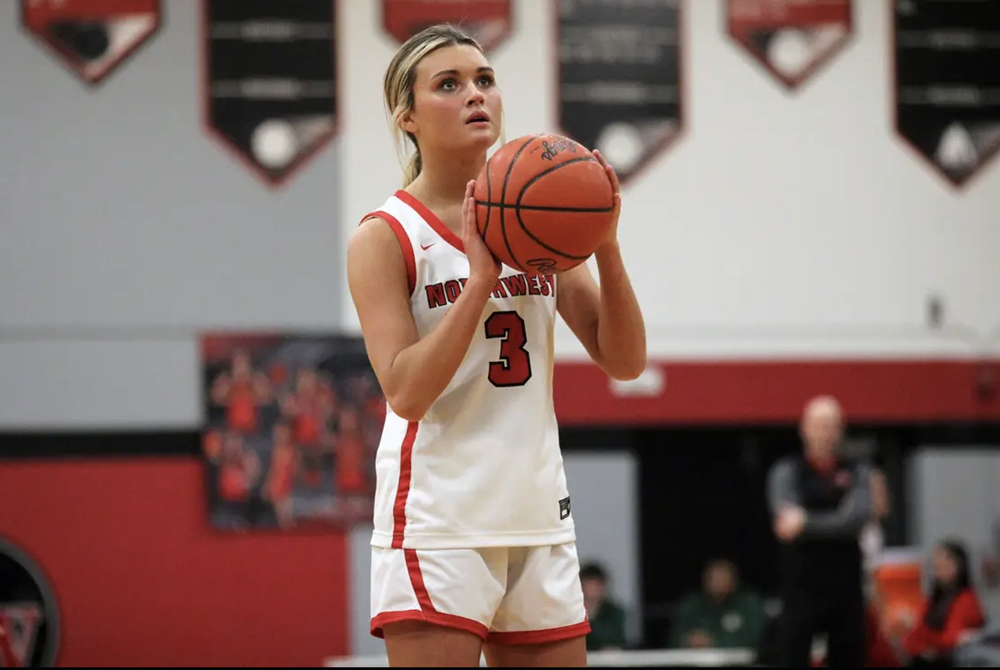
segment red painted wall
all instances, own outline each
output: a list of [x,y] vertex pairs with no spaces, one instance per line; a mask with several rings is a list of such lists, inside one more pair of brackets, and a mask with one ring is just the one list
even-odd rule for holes
[[326,657],[349,653],[347,536],[337,533],[232,535],[215,532],[208,525],[201,463],[195,458],[125,460],[9,462],[0,465],[0,534],[30,553],[48,575],[58,598],[62,620],[60,666],[126,665],[319,666]]
[[815,394],[832,394],[842,403],[848,422],[892,423],[1000,421],[1000,361],[993,357],[987,360],[889,360],[867,359],[847,360],[651,361],[647,369],[660,371],[664,386],[654,395],[616,395],[607,376],[591,363],[565,362],[556,365],[554,380],[554,403],[561,426],[624,425],[722,424],[743,425],[772,422],[797,423],[806,402]]

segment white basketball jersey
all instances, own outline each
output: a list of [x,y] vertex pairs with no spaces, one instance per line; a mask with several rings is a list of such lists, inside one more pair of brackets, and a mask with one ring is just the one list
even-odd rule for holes
[[[432,549],[553,545],[576,540],[552,399],[556,281],[554,276],[526,275],[505,265],[495,289],[483,310],[478,328],[462,363],[447,387],[419,422],[409,422],[388,411],[376,459],[377,480],[372,546],[414,549]],[[398,191],[374,214],[389,222],[401,244],[410,280],[412,313],[421,339],[435,328],[460,294],[469,274],[469,264],[461,239],[409,193]]]

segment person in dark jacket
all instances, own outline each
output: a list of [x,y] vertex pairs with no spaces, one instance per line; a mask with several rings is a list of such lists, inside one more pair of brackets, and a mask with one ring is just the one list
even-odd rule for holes
[[843,458],[838,449],[843,433],[843,418],[839,403],[832,397],[820,396],[807,403],[800,425],[804,451],[781,460],[774,465],[768,476],[768,500],[773,520],[775,534],[781,543],[780,586],[782,605],[775,647],[778,666],[803,667],[810,665],[814,635],[827,633],[827,664],[831,667],[859,667],[864,665],[866,648],[864,583],[860,534],[872,516],[871,472],[867,464]]
[[934,553],[934,576],[933,587],[915,627],[904,638],[903,647],[911,657],[911,667],[953,667],[953,652],[966,635],[984,626],[985,620],[981,606],[970,580],[968,554],[963,545],[956,541],[944,541],[939,544]]
[[608,594],[608,577],[604,567],[597,563],[589,563],[582,566],[580,575],[591,632],[587,635],[586,644],[588,651],[622,649],[626,647],[626,611]]

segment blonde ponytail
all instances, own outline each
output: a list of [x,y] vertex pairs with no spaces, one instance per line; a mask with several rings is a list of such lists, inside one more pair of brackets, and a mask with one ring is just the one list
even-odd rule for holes
[[403,183],[402,187],[404,189],[414,182],[421,172],[423,167],[420,149],[415,137],[411,134],[405,133],[414,146],[415,151],[404,169],[403,178]]

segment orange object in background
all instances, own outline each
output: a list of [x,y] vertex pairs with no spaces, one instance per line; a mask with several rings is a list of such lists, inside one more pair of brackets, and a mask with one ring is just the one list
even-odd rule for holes
[[923,559],[922,552],[919,548],[885,549],[873,572],[873,576],[882,628],[892,638],[907,634],[920,615],[925,597],[922,581],[923,575]]

